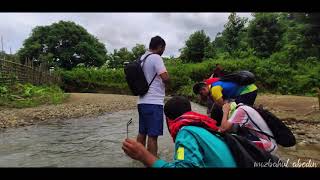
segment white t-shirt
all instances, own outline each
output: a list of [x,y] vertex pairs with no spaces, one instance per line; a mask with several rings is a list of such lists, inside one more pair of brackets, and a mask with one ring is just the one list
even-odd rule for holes
[[[240,126],[244,126],[250,129],[252,129],[257,130],[255,131],[250,131],[254,134],[261,140],[259,141],[253,141],[257,146],[262,147],[267,151],[271,152],[273,155],[277,150],[277,145],[276,141],[272,138],[270,138],[263,134],[256,131],[260,131],[260,129],[265,133],[269,134],[269,135],[273,136],[272,132],[264,120],[257,111],[250,107],[245,105],[242,105],[235,110],[228,121],[234,124],[239,124]],[[255,121],[254,122],[250,121],[248,115],[250,116],[251,120]],[[259,128],[255,126],[255,124],[260,127]]]
[[[161,73],[167,72],[166,68],[164,64],[163,60],[160,55],[156,54],[153,54],[148,56],[146,60],[142,63],[140,64],[143,65],[144,63],[143,70],[147,81],[150,85],[150,83],[156,73],[158,75],[156,77],[150,86],[148,92],[143,96],[139,96],[138,103],[139,104],[151,104],[164,105],[165,89],[165,85],[162,80],[160,76]],[[141,58],[141,60],[145,58],[145,56],[151,53],[152,52],[147,51]]]

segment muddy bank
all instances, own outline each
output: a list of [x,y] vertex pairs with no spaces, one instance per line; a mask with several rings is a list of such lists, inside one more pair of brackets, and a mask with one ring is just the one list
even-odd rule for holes
[[295,136],[298,143],[298,144],[302,145],[309,144],[319,144],[320,142],[320,131],[319,133],[320,128],[320,124],[319,122],[315,122],[302,120],[298,120],[290,118],[285,118],[287,119],[282,119],[285,124],[291,129]]
[[136,108],[136,102],[137,98],[133,96],[106,94],[73,93],[70,93],[69,97],[64,103],[57,105],[45,105],[37,107],[20,109],[10,108],[0,109],[0,128],[5,128],[22,126],[34,124],[34,123],[46,120],[55,119],[66,119],[79,117],[86,116],[94,116],[99,115],[106,112],[115,112],[121,110],[127,110],[131,109]]
[[314,121],[320,122],[320,112],[319,101],[317,97],[309,97],[301,96],[285,95],[263,94],[262,95],[258,95],[258,96],[255,102],[255,106],[261,104],[268,109],[277,115],[279,118],[284,119],[290,118],[291,119],[295,119],[309,121],[315,122]]

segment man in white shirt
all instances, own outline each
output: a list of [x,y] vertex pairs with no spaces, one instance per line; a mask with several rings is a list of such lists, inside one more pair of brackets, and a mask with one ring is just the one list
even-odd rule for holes
[[[146,139],[147,141],[147,147],[148,151],[157,156],[157,152],[158,148],[157,142],[158,136],[163,135],[163,122],[164,118],[163,113],[163,109],[165,93],[165,84],[169,83],[169,76],[163,61],[161,57],[165,49],[166,43],[160,36],[156,36],[151,39],[149,46],[149,50],[143,55],[142,54],[141,60],[145,58],[148,54],[149,55],[141,65],[142,65],[145,76],[148,83],[152,82],[147,93],[143,96],[139,96],[138,102],[139,122],[139,133],[137,137],[137,141],[146,146]],[[151,80],[155,77],[154,81]]]
[[[245,137],[254,143],[258,147],[267,151],[273,154],[277,151],[277,144],[274,139],[270,137],[271,136],[274,136],[272,132],[268,126],[265,121],[257,111],[251,107],[246,105],[240,104],[238,105],[234,102],[230,103],[225,103],[223,106],[223,115],[222,122],[220,128],[222,132],[232,129],[232,126],[237,124],[237,125],[246,127],[254,137],[250,136]],[[267,133],[269,136],[266,136]]]

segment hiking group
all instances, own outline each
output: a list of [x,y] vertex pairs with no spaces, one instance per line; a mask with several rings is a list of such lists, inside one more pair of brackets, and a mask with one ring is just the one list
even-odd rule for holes
[[[130,157],[141,162],[148,167],[254,167],[254,163],[261,162],[281,162],[276,153],[279,144],[285,147],[295,146],[295,138],[291,131],[277,117],[267,110],[261,107],[257,108],[253,106],[256,98],[258,89],[255,84],[255,75],[248,71],[240,71],[226,74],[218,63],[210,78],[195,84],[192,91],[207,102],[208,109],[206,115],[192,111],[190,102],[187,98],[180,96],[174,96],[164,104],[165,88],[170,82],[169,74],[161,57],[166,47],[165,41],[159,35],[151,38],[148,50],[137,60],[126,65],[124,69],[128,85],[134,95],[138,96],[139,132],[136,140],[126,138],[121,149]],[[175,143],[174,160],[170,162],[163,161],[157,156],[158,146],[158,136],[163,135],[163,122],[165,118],[170,135]]]

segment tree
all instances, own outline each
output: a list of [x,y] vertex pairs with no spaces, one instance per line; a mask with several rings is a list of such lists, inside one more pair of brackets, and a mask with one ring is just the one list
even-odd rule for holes
[[305,57],[308,44],[306,37],[306,29],[307,31],[304,21],[304,17],[303,13],[281,13],[278,17],[278,21],[283,29],[283,32],[281,42],[281,48],[280,52],[286,57],[282,60],[286,63],[288,63],[291,65],[298,59],[303,58]]
[[[291,65],[295,65],[293,64],[298,60],[304,60],[310,57],[319,57],[320,53],[319,48],[319,43],[320,39],[314,39],[319,33],[319,29],[312,29],[316,27],[310,20],[308,14],[304,13],[281,13],[279,16],[278,21],[284,29],[284,33],[283,33],[281,42],[282,46],[281,52],[286,55],[285,62]],[[318,23],[318,20],[313,23]]]
[[113,54],[110,56],[112,57],[110,63],[109,61],[109,66],[113,68],[123,67],[123,66],[125,62],[129,62],[135,60],[134,55],[132,52],[128,51],[128,49],[124,47],[122,48],[118,49],[120,50],[115,49]]
[[105,63],[107,56],[107,51],[104,44],[98,41],[98,39],[87,32],[87,30],[71,21],[59,21],[58,23],[54,23],[50,25],[46,26],[38,26],[33,29],[30,37],[25,40],[23,44],[23,48],[18,51],[18,54],[22,63],[24,63],[25,59],[28,58],[34,60],[34,62],[46,62],[52,66],[56,66],[67,69],[71,69],[81,63],[88,67],[89,66],[94,66],[99,67]]
[[310,42],[310,48],[311,52],[310,52],[312,56],[320,57],[320,13],[307,13],[306,16],[306,21],[308,28],[306,37]]
[[224,37],[223,37],[221,32],[218,32],[213,42],[212,43],[213,47],[217,53],[221,53],[225,51],[224,48]]
[[248,29],[248,38],[250,46],[255,50],[255,54],[260,57],[268,57],[273,53],[277,51],[281,48],[281,44],[280,41],[282,37],[282,29],[279,23],[277,18],[277,14],[271,13],[257,13],[253,15],[255,17],[250,23]]
[[[180,50],[181,51],[181,55],[180,57],[183,61],[188,62],[201,62],[205,56],[205,48],[207,51],[211,49],[207,47],[210,46],[210,39],[205,33],[202,29],[201,31],[196,31],[195,33],[191,34],[187,41],[186,42],[185,47]],[[206,54],[208,55],[209,53],[207,52]]]
[[128,61],[133,61],[134,59],[134,54],[127,49],[128,48],[122,47],[124,48],[120,48],[119,50],[115,55],[120,57],[123,62]]
[[210,43],[205,47],[204,52],[204,58],[211,58],[215,57],[216,54],[214,53],[216,53],[215,50],[213,43]]
[[224,42],[224,49],[232,55],[234,54],[234,53],[239,47],[241,37],[240,36],[241,32],[243,32],[245,25],[247,21],[247,18],[242,18],[236,15],[236,13],[231,13],[228,18],[228,22],[224,25],[225,29],[222,33],[223,38]]
[[136,46],[132,48],[132,51],[134,59],[136,59],[145,53],[147,49],[146,49],[145,45],[141,44],[136,44]]

